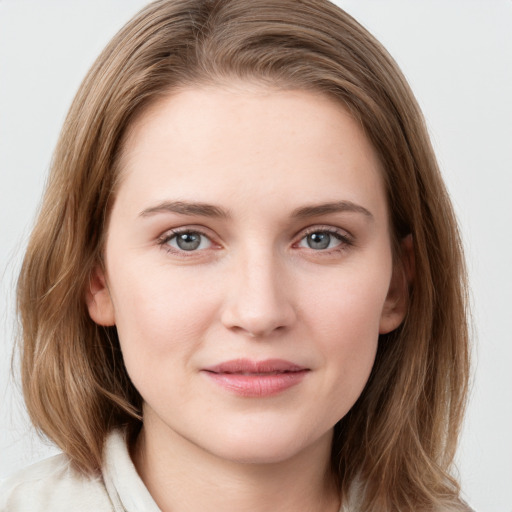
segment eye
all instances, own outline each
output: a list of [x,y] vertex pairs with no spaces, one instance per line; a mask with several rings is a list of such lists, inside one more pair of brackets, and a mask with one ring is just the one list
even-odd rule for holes
[[211,240],[205,235],[196,231],[183,231],[179,232],[176,232],[162,240],[162,244],[165,244],[176,250],[190,252],[210,248],[212,244]]
[[337,232],[333,232],[325,230],[317,230],[309,233],[300,240],[297,247],[303,247],[319,251],[336,248],[341,245],[347,245],[350,243],[347,237]]

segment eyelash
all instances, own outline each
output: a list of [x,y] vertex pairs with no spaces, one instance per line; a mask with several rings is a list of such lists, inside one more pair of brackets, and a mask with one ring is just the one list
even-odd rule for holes
[[301,232],[300,239],[293,245],[295,246],[308,236],[312,234],[322,233],[326,233],[335,237],[340,243],[339,245],[333,248],[324,250],[315,250],[311,248],[312,251],[326,255],[336,252],[341,252],[354,245],[354,240],[352,236],[345,231],[341,231],[340,229],[329,226],[314,226]]
[[172,229],[166,232],[158,238],[157,243],[165,250],[170,253],[178,254],[185,257],[190,257],[200,251],[194,250],[188,251],[181,249],[176,249],[170,246],[169,242],[178,236],[182,234],[194,234],[199,235],[208,239],[212,245],[215,245],[211,237],[207,233],[200,229],[188,227],[184,228]]
[[[341,243],[333,248],[329,249],[319,249],[317,250],[310,248],[313,252],[326,255],[335,252],[340,252],[345,250],[349,247],[354,245],[354,241],[352,236],[346,232],[330,226],[314,226],[300,232],[300,238],[292,245],[297,248],[299,243],[311,234],[326,233],[335,237]],[[202,230],[197,228],[188,228],[172,229],[166,232],[158,238],[157,243],[168,252],[181,255],[180,256],[190,257],[202,250],[194,250],[188,251],[181,249],[176,249],[170,246],[169,242],[181,234],[195,234],[207,238],[212,245],[217,245],[212,241],[212,237]]]

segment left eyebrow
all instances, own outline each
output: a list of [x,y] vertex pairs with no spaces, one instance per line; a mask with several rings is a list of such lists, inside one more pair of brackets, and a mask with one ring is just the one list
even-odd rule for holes
[[335,213],[344,212],[350,212],[362,214],[370,220],[374,219],[373,214],[366,208],[353,202],[343,200],[345,201],[332,202],[315,205],[306,206],[298,208],[292,212],[292,217],[301,219]]
[[227,218],[230,216],[227,211],[217,206],[205,203],[197,202],[169,201],[165,201],[155,206],[143,210],[139,215],[141,217],[145,217],[159,213],[174,213],[182,215],[211,217],[216,218]]

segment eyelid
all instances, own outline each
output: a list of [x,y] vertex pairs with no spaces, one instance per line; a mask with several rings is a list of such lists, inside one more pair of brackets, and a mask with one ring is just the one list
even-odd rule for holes
[[355,238],[348,230],[330,225],[321,225],[310,226],[302,230],[294,237],[295,241],[292,246],[296,247],[307,236],[314,233],[328,233],[337,237],[341,241],[340,245],[332,249],[320,250],[313,250],[319,253],[328,253],[331,251],[342,250],[347,247],[355,244]]
[[[168,229],[156,238],[157,244],[169,252],[187,257],[191,257],[208,249],[216,249],[222,246],[218,243],[214,234],[208,229],[202,226],[192,225],[188,225],[186,226],[182,226],[175,228]],[[184,233],[195,233],[205,237],[210,241],[212,247],[193,251],[188,251],[176,249],[168,244],[168,242],[177,236]]]
[[299,232],[295,236],[294,238],[301,239],[306,236],[313,233],[320,232],[325,232],[337,235],[348,241],[354,241],[354,237],[348,230],[330,225],[318,224],[304,228]]
[[[156,240],[159,246],[172,253],[178,254],[187,257],[191,257],[212,248],[217,249],[222,248],[222,244],[217,241],[218,237],[208,228],[198,225],[186,225],[168,229],[158,236]],[[324,232],[333,235],[341,241],[340,245],[330,249],[322,250],[310,250],[320,253],[326,253],[342,250],[350,246],[355,245],[355,238],[350,232],[345,229],[329,225],[319,224],[304,228],[293,237],[295,240],[292,245],[295,249],[301,241],[310,234]],[[208,248],[193,251],[177,250],[166,243],[173,238],[181,233],[196,233],[207,238],[211,242],[212,246]]]

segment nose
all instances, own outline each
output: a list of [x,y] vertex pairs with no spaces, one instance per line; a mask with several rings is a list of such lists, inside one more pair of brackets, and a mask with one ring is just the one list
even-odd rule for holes
[[275,257],[260,254],[241,259],[229,277],[230,284],[229,289],[221,316],[221,321],[226,328],[254,337],[264,338],[274,334],[278,331],[283,332],[291,327],[296,320],[296,310],[291,299],[292,294],[286,278],[284,270]]

